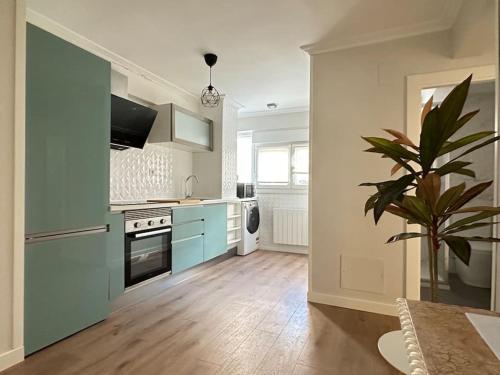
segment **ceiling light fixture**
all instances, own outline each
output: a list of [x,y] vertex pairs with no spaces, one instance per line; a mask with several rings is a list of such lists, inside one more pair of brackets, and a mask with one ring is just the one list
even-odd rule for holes
[[217,55],[210,53],[204,55],[205,62],[210,68],[210,81],[209,85],[202,90],[201,95],[201,102],[203,106],[208,107],[217,107],[219,103],[220,99],[220,95],[216,88],[212,86],[211,75],[212,67],[216,64],[217,60]]
[[268,103],[267,106],[268,109],[272,110],[277,108],[278,107],[277,103]]

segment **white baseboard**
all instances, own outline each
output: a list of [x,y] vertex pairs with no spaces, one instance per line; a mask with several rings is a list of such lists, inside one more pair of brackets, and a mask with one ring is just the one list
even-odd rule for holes
[[291,253],[304,254],[308,254],[308,247],[298,246],[276,245],[266,244],[262,244],[259,246],[259,250],[270,251],[274,251]]
[[397,316],[397,312],[396,303],[392,304],[348,297],[342,296],[338,296],[308,291],[308,301],[311,302],[324,304],[364,311],[393,316]]
[[24,347],[19,347],[17,348],[0,354],[0,371],[2,371],[24,360]]

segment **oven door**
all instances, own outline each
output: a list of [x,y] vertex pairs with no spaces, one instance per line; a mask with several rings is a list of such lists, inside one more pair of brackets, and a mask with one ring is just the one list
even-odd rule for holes
[[125,286],[128,287],[158,275],[171,271],[171,227],[166,227],[154,230],[131,233],[126,233],[125,238]]

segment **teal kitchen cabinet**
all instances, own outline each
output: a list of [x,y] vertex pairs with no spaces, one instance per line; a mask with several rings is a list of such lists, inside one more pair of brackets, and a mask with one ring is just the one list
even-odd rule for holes
[[81,330],[106,318],[109,310],[109,273],[107,261],[108,234],[106,229],[109,199],[110,83],[110,63],[31,24],[27,24],[26,67],[26,198],[25,289],[25,328],[24,333],[25,353],[29,354]]
[[204,221],[199,220],[197,221],[189,222],[187,223],[174,225],[172,231],[172,241],[176,241],[180,240],[199,235],[204,233]]
[[106,247],[107,233],[85,235],[78,237],[70,237],[47,241],[26,244],[25,253],[25,353],[30,354],[48,345],[64,338],[106,318],[109,312],[108,293],[108,271],[104,251]]
[[204,207],[200,205],[186,207],[176,207],[172,208],[172,273],[174,274],[197,265],[203,262],[204,254]]
[[107,236],[107,264],[109,276],[109,280],[108,297],[111,302],[122,294],[123,294],[125,288],[124,279],[124,262],[125,264],[124,255],[124,213],[112,213],[108,214],[109,232]]
[[110,63],[35,26],[27,24],[26,104],[26,233],[30,234],[70,230],[104,225],[109,204],[110,120]]
[[207,261],[225,253],[227,249],[227,203],[221,204],[213,204],[204,206],[205,231],[204,242],[204,261]]
[[172,222],[174,225],[177,224],[194,221],[203,220],[204,216],[204,207],[200,205],[195,205],[187,207],[172,207]]
[[178,240],[172,242],[172,273],[174,274],[197,265],[203,262],[204,234],[200,234],[198,235]]

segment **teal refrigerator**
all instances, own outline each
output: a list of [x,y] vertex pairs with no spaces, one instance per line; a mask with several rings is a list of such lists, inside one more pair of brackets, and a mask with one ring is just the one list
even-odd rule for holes
[[110,79],[110,63],[35,26],[27,24],[26,131],[25,292],[25,353],[30,354],[106,318],[108,311],[108,291],[109,275],[106,265],[107,215],[109,200]]

